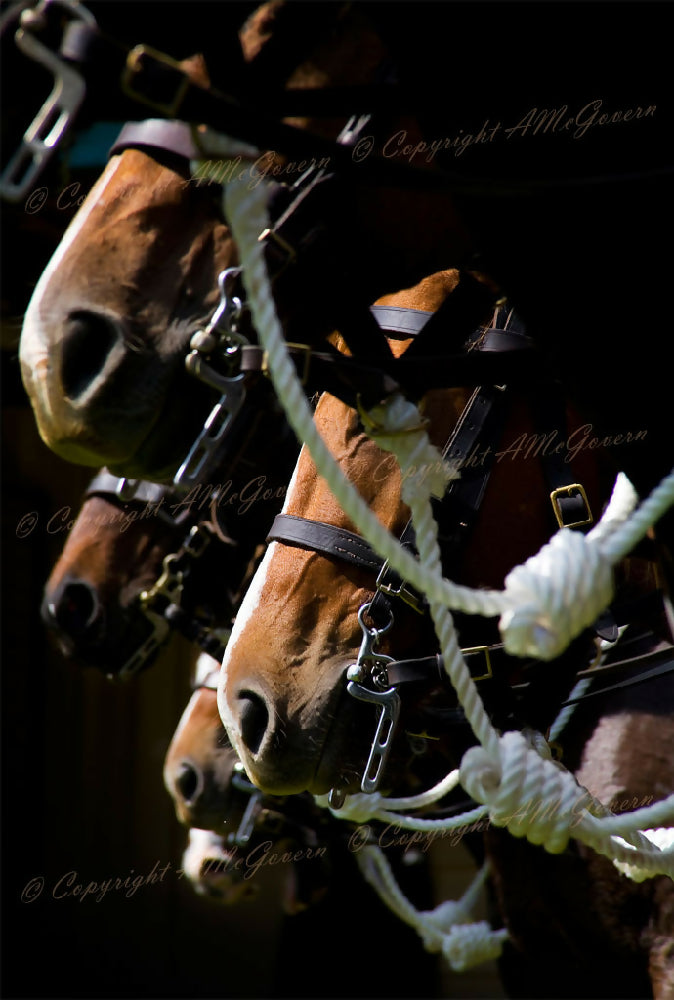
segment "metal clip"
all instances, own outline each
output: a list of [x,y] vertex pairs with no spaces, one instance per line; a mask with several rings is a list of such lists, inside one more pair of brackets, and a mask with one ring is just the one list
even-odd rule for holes
[[[573,483],[556,489],[551,492],[550,497],[557,522],[560,528],[574,528],[584,526],[593,523],[593,517],[585,490],[581,484],[577,483]],[[570,497],[573,492],[578,492],[585,506],[585,518],[571,523],[564,523],[563,514],[560,502],[560,498],[565,496]]]
[[205,470],[243,404],[245,399],[245,390],[243,386],[244,374],[228,379],[222,379],[227,385],[227,389],[209,415],[202,430],[192,446],[187,456],[175,476],[173,482],[176,487],[184,487],[196,484],[202,475],[206,475]]
[[236,762],[233,767],[231,782],[233,788],[247,795],[248,799],[243,815],[236,832],[228,834],[227,841],[229,845],[245,846],[253,833],[256,821],[262,809],[262,799],[264,793],[250,782],[245,774],[245,770],[241,762]]
[[235,280],[242,272],[242,267],[229,267],[218,274],[218,286],[220,290],[220,302],[205,332],[210,333],[217,329],[224,333],[228,338],[233,337],[239,343],[247,344],[248,340],[236,331],[236,322],[240,317],[243,310],[243,304],[240,298],[231,294],[231,289]]
[[45,67],[54,76],[54,84],[50,94],[25,132],[18,148],[0,176],[0,196],[11,202],[17,202],[26,196],[56,150],[83,102],[86,90],[84,79],[75,69],[37,39],[30,29],[32,24],[39,25],[43,14],[54,1],[72,14],[74,19],[96,26],[96,20],[86,8],[67,0],[42,0],[35,9],[22,11],[22,25],[15,34],[16,46],[30,59]]
[[400,698],[395,688],[391,687],[378,691],[366,687],[361,683],[369,674],[376,685],[384,687],[388,680],[384,680],[386,665],[394,661],[392,657],[376,653],[375,648],[381,638],[394,624],[393,614],[383,628],[369,628],[364,621],[364,616],[370,608],[370,602],[361,606],[358,613],[358,619],[363,635],[357,663],[347,669],[347,693],[359,700],[376,705],[379,710],[375,732],[361,783],[361,791],[368,793],[376,791],[392,746],[393,737],[400,713]]
[[389,562],[387,560],[382,567],[377,577],[375,585],[378,590],[390,596],[396,597],[403,601],[420,614],[425,614],[424,599],[396,574],[396,578],[399,583],[398,587],[394,582],[388,583],[384,582],[385,577],[389,570]]
[[392,746],[393,738],[400,712],[400,698],[394,686],[382,692],[373,691],[352,680],[347,683],[347,692],[358,700],[374,704],[379,708],[379,714],[374,737],[361,783],[361,792],[372,793],[377,789]]
[[[127,96],[160,112],[168,118],[177,118],[179,108],[191,84],[190,79],[177,61],[166,54],[146,45],[138,45],[129,53],[121,81],[121,89]],[[174,87],[174,91],[168,100],[157,100],[133,85],[136,80],[140,79],[143,73],[148,74],[148,70],[154,73],[154,78],[150,82],[156,86],[157,79],[165,80],[169,77]]]
[[162,562],[163,571],[156,583],[148,590],[142,592],[139,599],[143,608],[146,613],[150,610],[149,605],[157,596],[162,596],[168,599],[170,603],[179,604],[182,592],[184,575],[181,571],[174,571],[173,565],[177,558],[177,553],[169,553]]
[[121,678],[127,678],[136,674],[147,661],[166,641],[170,628],[169,624],[162,615],[156,613],[141,603],[144,615],[149,620],[153,627],[151,634],[147,637],[136,651],[126,662],[118,672],[117,676]]

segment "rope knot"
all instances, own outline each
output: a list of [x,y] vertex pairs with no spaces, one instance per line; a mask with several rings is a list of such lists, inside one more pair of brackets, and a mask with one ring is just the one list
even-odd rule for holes
[[490,818],[494,825],[507,828],[512,835],[527,838],[532,844],[543,845],[549,853],[560,853],[567,847],[572,826],[576,826],[581,819],[576,810],[581,801],[587,803],[588,795],[571,774],[552,760],[544,758],[539,751],[531,747],[524,735],[518,732],[506,732],[499,740],[499,757],[495,760],[483,747],[472,747],[463,756],[460,771],[461,783],[473,799],[488,806]]
[[448,482],[459,474],[445,461],[437,448],[430,443],[427,433],[428,421],[421,416],[416,406],[398,392],[368,411],[359,406],[359,414],[365,431],[381,448],[394,454],[399,462],[402,472],[402,498],[409,505],[410,499],[418,499],[420,493],[440,498],[444,495]]
[[598,545],[580,533],[561,528],[542,549],[523,564],[514,568],[505,579],[505,594],[511,606],[501,614],[500,629],[506,649],[511,655],[534,656],[548,661],[561,654],[572,639],[593,623],[611,601],[613,594],[613,578],[611,561],[604,556]]
[[507,931],[493,931],[486,921],[471,924],[455,925],[449,934],[444,936],[441,948],[443,955],[454,972],[462,972],[483,962],[497,959],[501,955],[503,941],[507,938]]

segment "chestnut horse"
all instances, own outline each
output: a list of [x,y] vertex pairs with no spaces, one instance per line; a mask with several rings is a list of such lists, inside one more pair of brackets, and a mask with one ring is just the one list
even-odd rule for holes
[[272,848],[275,856],[295,855],[296,863],[288,862],[283,906],[286,913],[296,913],[317,901],[328,891],[330,859],[338,823],[325,814],[307,794],[292,801],[265,796],[249,782],[228,739],[218,713],[216,688],[220,664],[205,652],[198,657],[194,671],[192,696],[181,717],[166,755],[164,767],[164,783],[175,803],[178,820],[190,828],[188,846],[183,857],[183,868],[198,892],[231,904],[252,894],[254,877]]
[[[346,695],[345,672],[356,660],[362,636],[358,610],[373,599],[375,570],[344,563],[336,549],[330,555],[311,535],[297,536],[283,528],[271,532],[272,541],[241,605],[223,663],[218,698],[223,721],[252,781],[272,794],[358,790],[373,728],[367,707]],[[674,983],[671,942],[674,926],[674,885],[665,875],[635,886],[607,860],[579,844],[558,857],[491,827],[484,836],[498,904],[510,933],[502,964],[505,986],[516,995],[537,996],[543,987],[556,996],[669,996]],[[674,788],[674,709],[668,677],[658,676],[635,688],[613,689],[579,702],[570,722],[559,738],[565,764],[592,793],[618,812],[659,800]],[[532,424],[528,404],[537,397],[522,387],[501,427],[497,455],[464,555],[452,569],[452,578],[471,587],[502,588],[506,572],[538,550],[556,529],[536,444],[550,429]],[[362,432],[357,413],[326,393],[316,407],[315,423],[341,467],[385,526],[399,536],[409,515],[400,498],[400,476],[392,459]],[[508,716],[510,688],[527,677],[512,665],[504,685],[496,676],[483,682],[482,691],[491,712],[507,730],[525,724],[546,732],[572,689],[577,671],[588,667],[587,653],[576,643],[558,661],[535,666],[530,689],[538,693]],[[648,543],[621,566],[617,603],[634,601],[628,623],[638,633],[649,628],[673,653],[653,556]],[[343,547],[354,528],[302,450],[284,508],[286,519],[305,519],[340,529]],[[570,480],[585,485],[590,510],[600,515],[616,472],[610,453],[579,447],[586,426],[568,410],[567,456]],[[422,617],[396,604],[393,628],[382,637],[380,652],[402,661],[437,648]],[[461,414],[467,393],[453,390],[429,393],[422,405],[432,441],[441,445]],[[387,298],[387,306],[433,312],[458,285],[455,271],[431,277],[412,289]],[[452,726],[448,714],[437,716],[420,735],[430,756],[443,729],[457,766],[466,745],[465,728]],[[383,790],[396,792],[404,746],[408,754],[421,733],[407,724],[404,697],[396,745],[383,780]],[[462,647],[491,646],[498,641],[491,623],[458,617]],[[486,451],[473,454],[473,466],[487,461]],[[400,354],[409,341],[391,347]],[[548,985],[551,967],[556,981]]]
[[[113,474],[163,481],[171,477],[208,413],[204,389],[184,371],[184,359],[193,334],[201,329],[217,303],[217,274],[237,264],[237,253],[219,203],[217,178],[191,174],[190,158],[203,158],[181,123],[150,124],[115,146],[106,169],[85,199],[35,288],[25,316],[20,349],[22,374],[42,438],[58,455],[77,463],[108,467]],[[263,89],[270,78],[301,88],[326,78],[345,83],[369,81],[387,52],[370,25],[357,11],[345,12],[345,21],[331,4],[328,16],[274,2],[263,5],[239,34],[247,86]],[[298,68],[288,64],[288,54],[279,51],[275,34],[278,24],[300,26],[324,21],[315,40],[311,35],[292,51],[309,50]],[[415,260],[415,270],[432,271],[412,244],[397,239],[401,267],[387,269],[386,285],[401,288],[398,273]],[[405,219],[431,227],[438,216],[432,199],[423,193],[413,197]],[[197,56],[181,64],[191,81],[208,84],[208,68]],[[302,120],[334,138],[348,119]],[[339,51],[332,53],[329,43],[337,39]],[[296,178],[291,170],[285,178],[290,185]],[[418,201],[426,205],[421,217]]]
[[[565,10],[555,29],[567,39],[554,50],[532,54],[519,29],[508,8],[491,10],[487,20],[465,5],[455,29],[480,37],[480,91],[462,85],[473,74],[472,48],[459,46],[452,63],[452,94],[460,93],[460,103],[435,99],[447,87],[444,12],[435,5],[398,5],[383,18],[378,5],[296,5],[273,0],[258,9],[239,34],[240,57],[218,70],[220,85],[270,107],[302,107],[302,90],[324,87],[337,110],[310,100],[299,123],[316,137],[317,154],[327,148],[336,164],[333,187],[319,186],[317,206],[306,198],[298,239],[312,228],[327,237],[281,275],[274,292],[290,341],[313,343],[340,327],[347,338],[357,309],[440,268],[479,266],[506,293],[600,439],[625,420],[633,433],[645,430],[648,447],[638,450],[616,441],[615,458],[642,494],[651,489],[673,465],[667,425],[668,372],[634,341],[634,330],[656,328],[668,310],[668,253],[645,254],[654,224],[667,232],[671,218],[671,168],[663,154],[669,124],[658,98],[668,91],[662,69],[667,59],[650,56],[645,67],[629,67],[603,44],[604,25],[579,9]],[[193,436],[202,400],[182,369],[182,357],[222,267],[235,261],[229,233],[207,185],[190,183],[189,157],[143,144],[118,152],[80,210],[34,292],[25,320],[21,349],[23,377],[44,440],[64,457],[130,475],[164,477],[175,469],[177,445]],[[499,57],[506,38],[511,59],[535,60],[539,105],[510,73],[505,87]],[[374,113],[361,127],[348,170],[333,141],[347,122],[345,107]],[[432,338],[428,353],[443,354],[480,322],[475,309],[467,308],[453,334]],[[300,171],[289,142],[284,157],[267,159],[262,170],[291,184]],[[644,52],[662,45],[663,33],[621,11],[630,21],[626,33],[646,31]],[[190,80],[208,86],[208,66],[196,57],[183,65]],[[601,100],[595,94],[598,51],[607,59]],[[527,8],[526,17],[545,35],[547,13]],[[361,350],[383,360],[383,347],[370,337]],[[209,126],[237,131],[222,103],[222,118]],[[657,532],[669,541],[673,515],[660,522]],[[355,86],[359,107],[351,105],[341,86]],[[560,275],[573,274],[560,295]],[[484,92],[493,95],[494,107],[484,105]],[[570,76],[567,49],[576,52]],[[606,324],[607,303],[618,303]],[[269,132],[280,144],[287,133]],[[360,323],[349,343],[359,343]],[[161,236],[161,260],[153,253]]]

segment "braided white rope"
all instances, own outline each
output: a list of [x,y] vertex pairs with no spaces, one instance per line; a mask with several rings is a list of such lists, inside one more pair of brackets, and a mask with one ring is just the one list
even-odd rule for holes
[[[438,633],[446,669],[482,747],[473,749],[487,755],[492,773],[488,781],[485,759],[474,757],[461,765],[462,783],[469,782],[499,819],[503,820],[506,800],[512,807],[513,799],[498,794],[502,784],[507,790],[514,783],[502,768],[504,762],[515,761],[527,789],[533,792],[532,775],[537,775],[546,794],[570,794],[570,784],[551,779],[550,768],[539,768],[540,754],[527,745],[525,753],[512,754],[492,727],[458,646],[448,607],[489,616],[501,614],[501,631],[508,652],[552,659],[609,604],[613,594],[611,569],[645,534],[648,529],[674,502],[674,472],[667,477],[629,519],[623,520],[634,499],[627,500],[624,480],[618,479],[607,515],[594,530],[584,536],[562,528],[540,552],[510,574],[504,592],[474,591],[443,579],[438,555],[437,534],[428,495],[408,498],[414,520],[420,559],[414,559],[382,525],[335,462],[318,431],[289,357],[275,309],[258,234],[267,227],[265,184],[249,185],[239,180],[225,186],[225,211],[241,254],[243,276],[254,324],[267,353],[269,370],[291,426],[308,449],[320,475],[324,478],[339,504],[376,551],[413,586],[427,595]],[[647,870],[658,868],[660,852],[640,847],[630,850],[587,826],[582,830],[587,843],[620,860],[638,861]],[[564,840],[560,822],[550,828],[533,824],[534,841],[555,846]],[[403,460],[417,454],[423,446],[418,442],[400,449]],[[391,441],[406,440],[399,427],[388,428]],[[407,425],[406,432],[422,434],[418,414],[415,427]],[[636,832],[641,811],[630,814]],[[520,836],[526,832],[520,820],[516,826]],[[483,774],[481,780],[474,779],[474,767]]]
[[503,941],[508,938],[508,931],[504,929],[494,931],[486,921],[470,923],[470,912],[475,905],[488,873],[487,865],[480,870],[462,898],[457,901],[445,901],[432,911],[418,911],[400,891],[389,864],[383,853],[377,846],[368,845],[357,854],[357,860],[362,874],[389,908],[403,921],[414,928],[420,936],[426,949],[431,952],[441,951],[453,970],[460,972],[486,961],[494,959],[500,955]]

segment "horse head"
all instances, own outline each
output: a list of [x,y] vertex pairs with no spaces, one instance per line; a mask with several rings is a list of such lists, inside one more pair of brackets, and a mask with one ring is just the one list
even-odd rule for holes
[[[170,477],[206,415],[202,387],[184,372],[184,358],[192,337],[212,315],[218,300],[218,274],[237,263],[237,253],[221,208],[221,188],[216,169],[192,176],[191,162],[209,156],[200,125],[151,119],[126,131],[114,145],[108,165],[78,211],[34,290],[25,316],[20,349],[22,374],[42,438],[57,454],[74,463],[109,467],[115,474],[162,480]],[[367,84],[377,79],[386,60],[386,47],[366,18],[346,5],[330,5],[327,14],[273,1],[261,7],[240,32],[241,57],[233,87],[256,94],[264,107],[264,94],[326,85]],[[384,237],[396,247],[377,271],[378,294],[395,285],[399,271],[420,275],[432,269],[406,239],[396,238],[404,211],[407,225],[425,225],[425,247],[435,246],[442,228],[434,200],[412,191],[393,222],[389,198],[366,185],[351,208],[358,215],[368,210],[371,262],[376,261],[375,244]],[[287,319],[304,327],[307,314],[320,321],[320,337],[333,330],[332,308],[343,296],[315,296],[303,268],[280,293]],[[301,173],[297,162],[261,148],[262,170],[289,189]],[[294,124],[334,141],[348,118],[293,117]],[[208,66],[197,55],[182,64],[190,80],[208,85]],[[357,267],[349,281],[375,270]],[[307,308],[297,310],[298,294]],[[423,214],[417,198],[425,199]]]
[[[194,673],[194,691],[173,736],[164,762],[164,783],[174,801],[179,821],[190,827],[188,845],[183,858],[183,867],[198,892],[231,904],[255,893],[254,879],[260,863],[272,847],[279,857],[289,850],[299,860],[309,848],[334,839],[329,833],[330,817],[314,803],[309,795],[288,799],[265,796],[249,782],[227,736],[218,712],[216,687],[220,663],[206,654],[200,654]],[[319,866],[287,865],[283,905],[286,912],[295,913],[318,901],[326,893],[330,864],[328,847],[321,847]]]
[[221,835],[225,833],[224,826],[231,814],[240,822],[241,814],[237,818],[233,800],[232,779],[238,759],[230,744],[218,713],[216,694],[213,680],[219,669],[218,662],[206,654],[201,654],[196,665],[193,694],[181,717],[166,755],[164,766],[164,783],[175,803],[177,818],[187,826],[210,830]]
[[[286,794],[307,789],[319,795],[335,785],[355,791],[372,730],[370,708],[345,697],[345,673],[356,662],[363,635],[358,611],[374,597],[376,571],[357,561],[345,567],[339,558],[339,535],[332,556],[314,543],[315,534],[290,546],[285,539],[272,541],[240,607],[223,663],[219,694],[221,715],[234,745],[252,780],[267,792]],[[537,463],[507,449],[509,444],[535,434],[525,405],[519,402],[508,417],[506,446],[495,464],[471,542],[471,551],[458,568],[467,585],[501,587],[507,571],[530,555],[552,534],[554,520],[543,474]],[[338,462],[382,523],[399,536],[410,514],[400,496],[400,475],[392,456],[383,452],[362,430],[357,412],[326,392],[315,411],[315,424]],[[324,523],[348,535],[355,530],[324,482],[318,476],[307,451],[301,453],[283,510],[286,517]],[[395,628],[382,638],[381,651],[385,656],[393,645],[400,660],[434,649],[430,620],[403,606],[395,611]],[[469,393],[461,388],[429,392],[423,402],[433,444],[442,447],[462,413]],[[414,288],[385,298],[389,306],[433,312],[460,284],[458,271],[430,277]],[[515,492],[518,516],[505,527],[504,503]],[[596,509],[597,474],[580,458]],[[465,625],[465,646],[482,644],[479,630]],[[411,341],[403,340],[393,348],[401,355]],[[472,461],[478,466],[486,455],[474,455]]]
[[[25,316],[20,352],[23,379],[42,437],[53,450],[67,460],[86,465],[102,465],[157,479],[175,470],[176,460],[196,434],[195,410],[203,414],[195,383],[184,373],[184,358],[191,335],[210,317],[218,301],[217,274],[237,261],[235,249],[211,190],[191,182],[188,154],[141,147],[117,151],[81,206],[37,284]],[[181,405],[176,407],[174,393],[180,393]]]

